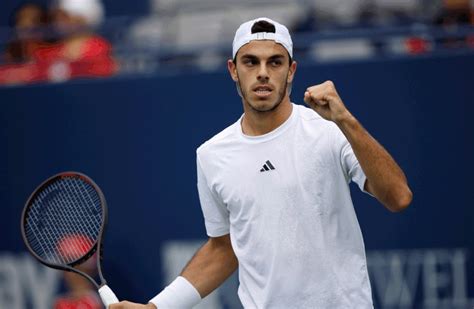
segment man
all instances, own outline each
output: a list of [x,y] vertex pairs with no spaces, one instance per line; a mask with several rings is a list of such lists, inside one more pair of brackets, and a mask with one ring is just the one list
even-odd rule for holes
[[197,151],[198,188],[209,240],[195,255],[178,278],[146,305],[141,305],[124,302],[110,308],[190,308],[216,288],[239,266],[239,297],[245,308],[373,308],[362,236],[351,200],[348,182],[355,181],[361,189],[373,195],[391,211],[400,211],[409,205],[412,195],[403,172],[383,147],[374,140],[345,107],[331,81],[307,88],[303,99],[312,109],[290,103],[289,96],[297,65],[293,59],[291,38],[285,26],[266,18],[259,18],[240,25],[233,42],[233,60],[228,60],[228,68],[243,102],[244,114],[238,121],[202,145]]

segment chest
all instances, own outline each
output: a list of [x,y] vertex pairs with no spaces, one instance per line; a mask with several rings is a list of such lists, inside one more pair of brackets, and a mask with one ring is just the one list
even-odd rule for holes
[[215,180],[212,186],[226,206],[232,217],[258,216],[262,214],[275,213],[282,211],[303,211],[305,207],[310,207],[313,211],[324,212],[324,194],[330,190],[332,180],[337,174],[338,167],[331,149],[327,144],[320,140],[304,140],[304,136],[299,139],[276,140],[262,145],[243,145],[221,158],[220,166],[213,178]]

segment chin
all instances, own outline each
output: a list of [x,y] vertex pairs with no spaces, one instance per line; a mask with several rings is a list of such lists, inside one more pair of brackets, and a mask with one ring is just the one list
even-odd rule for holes
[[264,102],[256,102],[258,103],[250,104],[253,109],[260,112],[268,112],[274,110],[279,105],[278,103]]

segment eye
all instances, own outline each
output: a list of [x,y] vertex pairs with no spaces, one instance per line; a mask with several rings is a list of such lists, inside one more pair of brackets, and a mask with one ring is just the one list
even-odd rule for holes
[[270,64],[275,67],[280,66],[282,63],[283,62],[279,59],[274,59],[270,61]]
[[259,62],[255,59],[249,58],[247,58],[243,60],[243,64],[247,66],[251,66],[259,64],[257,63]]

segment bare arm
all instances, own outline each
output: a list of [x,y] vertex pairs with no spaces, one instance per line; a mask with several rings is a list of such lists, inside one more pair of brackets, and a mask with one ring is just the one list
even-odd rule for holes
[[394,212],[400,211],[408,207],[412,199],[412,194],[408,186],[406,178],[402,170],[390,155],[362,126],[351,114],[346,118],[339,120],[337,124],[350,143],[357,159],[367,177],[365,185],[365,189],[376,197],[385,207]]
[[347,110],[339,96],[332,82],[328,81],[324,83],[308,88],[305,94],[305,102],[324,118],[332,121],[337,124],[351,145],[355,155],[367,177],[365,189],[372,194],[389,210],[395,212],[403,210],[411,203],[412,197],[412,193],[408,186],[406,178],[402,170],[386,150],[368,133],[351,113]]
[[[230,235],[226,235],[220,237],[210,238],[196,253],[184,269],[180,275],[184,277],[190,282],[203,298],[209,294],[227,279],[236,269],[238,265],[237,259],[232,248],[230,240]],[[109,309],[157,309],[153,303],[143,304],[134,303],[127,301],[123,301],[117,304],[109,306]]]
[[232,248],[229,234],[224,236],[212,238],[212,237],[200,248],[184,269],[180,275],[184,277],[197,289],[202,298],[206,296],[210,293],[226,280],[237,268],[238,264],[237,259]]

